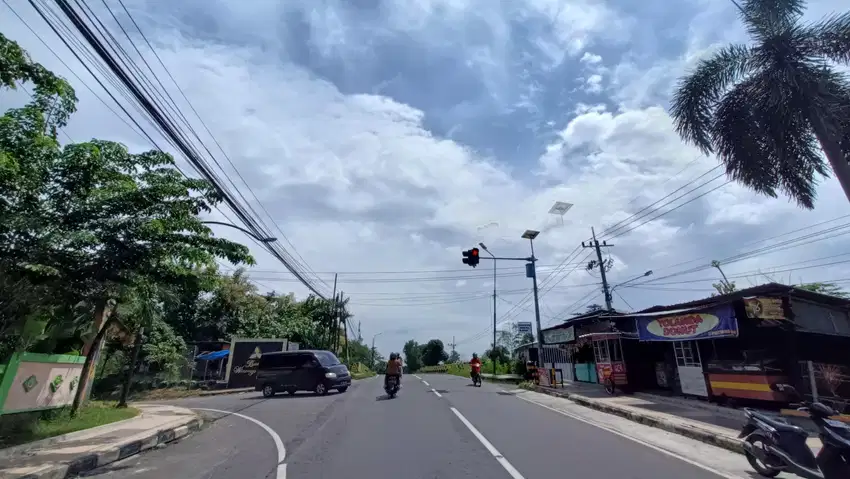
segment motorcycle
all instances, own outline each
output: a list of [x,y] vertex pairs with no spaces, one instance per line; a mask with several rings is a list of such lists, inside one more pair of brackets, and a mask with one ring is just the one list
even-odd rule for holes
[[[773,478],[782,472],[793,473],[807,479],[843,479],[850,478],[850,426],[840,421],[828,419],[838,413],[830,407],[818,402],[811,403],[801,402],[797,410],[807,413],[819,430],[823,446],[816,457],[806,443],[808,435],[805,430],[790,423],[781,417],[769,416],[748,408],[744,409],[748,421],[738,436],[743,439],[743,445],[748,462],[761,476]],[[792,386],[784,384],[771,385],[771,389],[788,393],[797,398],[801,397]]]
[[399,378],[396,376],[391,376],[386,380],[385,391],[389,398],[394,398],[399,390]]
[[472,375],[473,385],[477,387],[481,387],[482,381],[480,373],[472,372],[471,375]]

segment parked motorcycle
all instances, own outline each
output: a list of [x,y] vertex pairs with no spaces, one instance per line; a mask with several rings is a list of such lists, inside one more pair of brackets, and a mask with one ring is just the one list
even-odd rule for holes
[[480,387],[482,383],[481,374],[479,373],[473,372],[472,375],[473,385],[477,387]]
[[385,387],[385,392],[389,398],[394,398],[399,390],[399,380],[397,376],[390,376],[387,380]]
[[[850,425],[828,418],[839,414],[830,407],[818,402],[811,403],[801,402],[797,410],[807,412],[819,430],[823,446],[816,457],[806,443],[808,433],[800,427],[791,424],[781,417],[769,416],[748,408],[744,408],[748,421],[740,433],[748,462],[760,475],[773,478],[781,472],[793,473],[807,479],[850,479]],[[770,387],[774,390],[788,393],[797,398],[801,397],[791,385],[778,384]]]

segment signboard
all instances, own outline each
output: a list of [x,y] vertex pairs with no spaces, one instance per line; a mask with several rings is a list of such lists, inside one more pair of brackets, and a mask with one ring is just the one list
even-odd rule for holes
[[543,338],[545,344],[567,343],[575,340],[575,329],[573,325],[566,328],[543,331]]
[[24,411],[50,409],[67,406],[72,403],[78,387],[82,387],[80,383],[82,368],[86,357],[67,355],[48,355],[28,353],[14,354],[10,360],[0,388],[0,411],[4,414]]
[[731,305],[724,305],[708,312],[699,312],[682,314],[657,318],[651,318],[641,317],[636,319],[639,339],[643,341],[677,341],[738,336],[738,325]]
[[518,333],[532,333],[533,331],[531,322],[518,322],[517,325],[517,329]]
[[272,352],[278,352],[286,350],[286,339],[234,339],[231,344],[226,379],[229,388],[253,387],[255,383],[256,372],[259,364],[259,360],[263,353]]
[[753,297],[746,297],[744,301],[747,317],[753,319],[778,320],[784,320],[785,316],[781,298]]

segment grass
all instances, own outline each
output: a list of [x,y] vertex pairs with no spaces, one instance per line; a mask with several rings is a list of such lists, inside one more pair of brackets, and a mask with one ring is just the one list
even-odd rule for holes
[[177,388],[170,388],[156,389],[131,393],[130,399],[134,401],[145,401],[162,400],[177,399],[198,396],[206,390],[196,389],[176,387]]
[[114,402],[105,402],[93,401],[84,406],[76,417],[70,417],[70,408],[52,410],[36,413],[9,415],[2,417],[9,424],[3,424],[3,433],[0,437],[0,447],[7,447],[48,438],[103,425],[131,418],[137,416],[140,411],[134,408],[116,408]]

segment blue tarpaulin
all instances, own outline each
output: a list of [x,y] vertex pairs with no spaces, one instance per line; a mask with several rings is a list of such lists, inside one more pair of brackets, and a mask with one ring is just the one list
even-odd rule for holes
[[221,351],[216,351],[202,354],[196,357],[196,360],[202,360],[207,361],[220,359],[229,356],[229,350],[219,350]]

